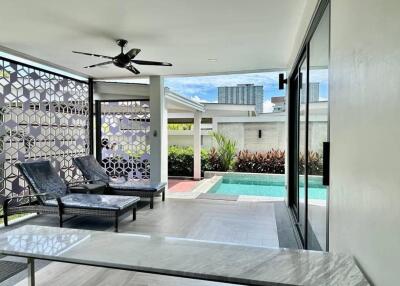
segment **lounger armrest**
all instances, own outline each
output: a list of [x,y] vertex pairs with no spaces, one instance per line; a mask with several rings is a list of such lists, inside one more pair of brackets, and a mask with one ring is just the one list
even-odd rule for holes
[[61,199],[50,193],[42,193],[40,194],[36,194],[17,196],[12,197],[4,199],[2,206],[3,204],[3,212],[8,209],[9,203],[13,200],[18,199],[31,198],[35,198],[43,196],[48,196],[52,197],[57,200],[57,201],[60,206],[61,200]]
[[73,186],[82,184],[93,183],[93,180],[84,180],[80,181],[68,182],[66,183],[68,187],[71,186]]
[[80,180],[82,181],[66,182],[67,189],[67,193],[72,193],[71,190],[72,188],[81,186],[83,188],[85,187],[83,186],[89,183],[92,183],[92,180]]
[[15,199],[32,198],[42,196],[49,196],[54,198],[55,199],[58,197],[53,194],[49,193],[43,193],[39,194],[24,195],[20,196],[15,196],[8,198],[5,199],[9,201],[10,201],[14,199]]

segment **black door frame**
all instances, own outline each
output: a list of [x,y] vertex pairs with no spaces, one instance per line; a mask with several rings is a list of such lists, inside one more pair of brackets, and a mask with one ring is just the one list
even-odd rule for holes
[[[307,45],[301,54],[298,64],[291,74],[289,81],[289,106],[288,110],[289,134],[288,158],[289,162],[289,205],[296,223],[296,227],[301,241],[304,247],[307,245],[308,233],[308,182],[308,155],[306,151],[304,154],[304,185],[305,193],[304,201],[305,207],[304,214],[305,218],[304,225],[304,233],[302,232],[300,224],[298,223],[300,219],[300,198],[298,193],[299,187],[299,151],[300,141],[299,143],[300,125],[300,91],[302,80],[301,66],[305,63],[307,68],[307,84],[308,86],[309,72],[309,50]],[[309,89],[307,85],[305,97],[305,111],[304,109],[305,123],[304,130],[305,150],[308,150],[308,125],[309,114],[308,110],[309,104]]]
[[298,73],[295,75],[291,76],[289,80],[289,93],[288,116],[289,133],[288,148],[288,172],[291,177],[288,181],[289,193],[288,201],[291,208],[296,219],[297,219],[299,215],[298,204],[298,193],[291,190],[298,190],[298,180],[296,179],[298,175],[298,160],[297,156],[299,147],[295,139],[296,137],[298,140],[298,128],[292,128],[292,126],[296,126],[297,122],[298,114],[299,110],[297,109],[298,91]]
[[88,101],[89,105],[88,109],[89,117],[89,124],[88,128],[89,132],[89,154],[92,155],[94,154],[94,140],[95,142],[94,133],[94,95],[93,97],[94,91],[94,83],[93,78],[89,78],[88,81]]
[[[295,222],[299,221],[298,196],[298,175],[299,129],[299,107],[300,105],[298,91],[299,93],[299,82],[295,82],[300,74],[300,68],[305,57],[307,61],[307,86],[309,83],[309,44],[315,31],[316,30],[325,11],[330,4],[330,0],[320,0],[317,8],[313,15],[311,23],[308,28],[307,32],[296,58],[295,64],[289,74],[288,79],[288,202],[291,213]],[[306,151],[305,158],[305,170],[304,174],[305,194],[305,225],[304,238],[297,223],[296,226],[299,236],[304,248],[307,249],[308,244],[308,162],[308,155]],[[306,109],[305,113],[306,117],[305,126],[305,138],[306,150],[308,150],[308,124],[309,88],[307,88],[306,95]],[[326,251],[329,251],[328,236],[327,237]],[[327,232],[328,234],[329,220],[327,217]],[[330,210],[327,205],[327,212]],[[329,202],[329,194],[328,199]]]

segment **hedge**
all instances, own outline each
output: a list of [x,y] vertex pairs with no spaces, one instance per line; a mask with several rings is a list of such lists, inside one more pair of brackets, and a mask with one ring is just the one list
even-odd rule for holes
[[[188,147],[170,146],[168,151],[168,176],[193,176],[193,157],[194,153],[192,147]],[[202,176],[205,170],[209,170],[208,152],[202,148],[201,153]]]
[[262,173],[281,174],[285,174],[285,152],[278,150],[271,150],[267,152],[253,152],[246,150],[240,151],[237,155],[235,165],[235,171],[240,172]]
[[[235,160],[231,171],[240,172],[262,173],[281,174],[285,174],[285,152],[280,150],[272,150],[265,152],[253,152],[246,150],[238,152],[235,157]],[[169,176],[193,176],[193,148],[189,147],[169,146],[168,165],[168,172]],[[202,176],[205,171],[225,171],[219,157],[219,154],[215,148],[212,148],[208,150],[202,149],[201,152]],[[322,156],[315,152],[310,152],[308,157],[309,175],[322,175]],[[302,168],[304,161],[304,156],[300,156],[300,166],[299,171],[303,172]]]

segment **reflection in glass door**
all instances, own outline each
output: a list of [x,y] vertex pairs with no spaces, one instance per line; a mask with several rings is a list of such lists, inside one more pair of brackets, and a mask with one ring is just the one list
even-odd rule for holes
[[297,227],[299,235],[305,248],[316,250],[328,250],[328,203],[329,191],[326,178],[329,174],[329,157],[324,153],[327,149],[323,148],[329,140],[329,106],[328,79],[329,57],[329,1],[325,6],[319,9],[318,18],[313,24],[314,29],[308,35],[295,69],[291,73],[289,81],[289,166],[289,202]]
[[307,163],[308,177],[308,216],[308,231],[307,248],[317,250],[327,250],[327,215],[328,187],[323,184],[322,179],[324,172],[324,168],[327,168],[327,162],[323,162],[323,143],[329,141],[329,120],[328,105],[329,101],[328,82],[329,48],[329,5],[325,11],[310,41],[309,48],[309,84],[308,117],[307,131],[308,137],[307,141],[308,155]]
[[298,121],[298,156],[298,196],[299,204],[298,208],[299,212],[298,217],[298,226],[301,233],[302,238],[305,242],[307,236],[306,211],[306,151],[306,146],[307,136],[306,132],[307,114],[307,69],[307,58],[305,55],[300,66],[298,80],[298,100],[299,104]]

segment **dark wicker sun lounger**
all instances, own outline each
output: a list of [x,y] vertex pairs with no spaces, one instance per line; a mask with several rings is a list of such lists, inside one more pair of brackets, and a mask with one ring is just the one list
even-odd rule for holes
[[107,184],[108,188],[108,193],[113,195],[134,196],[138,196],[142,198],[150,198],[150,208],[153,209],[154,199],[155,196],[162,196],[162,201],[165,201],[165,191],[166,183],[148,183],[124,181],[119,183],[120,182],[113,182],[93,156],[89,155],[81,157],[77,157],[73,159],[73,162],[82,173],[86,180],[90,180],[97,183],[100,182]]
[[[63,227],[63,215],[82,215],[93,216],[110,217],[114,218],[115,227],[115,231],[118,232],[118,224],[120,216],[129,211],[133,211],[133,220],[136,220],[136,208],[137,202],[141,199],[138,197],[130,197],[90,194],[76,193],[72,193],[70,188],[59,176],[49,161],[36,161],[27,163],[21,163],[17,165],[18,168],[31,188],[32,194],[28,195],[8,198],[3,202],[4,224],[8,226],[8,216],[13,214],[22,213],[33,213],[56,214],[59,216],[59,226]],[[33,203],[29,203],[21,205],[15,205],[14,200],[26,198],[30,199],[36,199]]]

